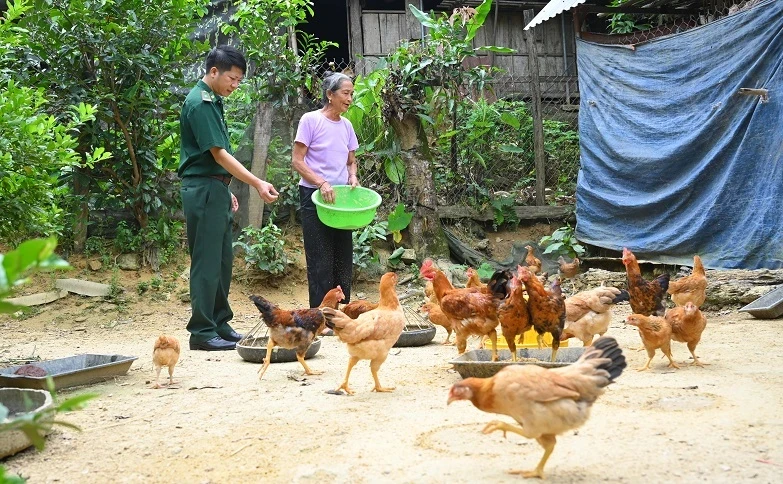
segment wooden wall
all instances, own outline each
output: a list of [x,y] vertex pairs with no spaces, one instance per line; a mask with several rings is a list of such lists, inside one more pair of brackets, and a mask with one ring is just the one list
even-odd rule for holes
[[[421,24],[407,11],[379,11],[361,10],[358,0],[349,0],[349,22],[352,57],[356,60],[357,74],[371,71],[378,59],[396,48],[401,40],[421,38]],[[534,28],[539,58],[539,73],[542,83],[542,95],[547,98],[573,100],[577,95],[575,48],[571,17],[567,12]],[[505,74],[500,75],[495,87],[500,97],[519,95],[524,96],[529,93],[528,81],[529,77],[528,62],[523,30],[524,24],[522,11],[498,11],[496,29],[494,8],[475,38],[474,45],[494,45],[514,48],[516,53],[508,55],[483,56],[479,61],[483,64],[489,63],[506,70]],[[563,34],[565,30],[565,63]],[[408,1],[418,6],[418,0]]]

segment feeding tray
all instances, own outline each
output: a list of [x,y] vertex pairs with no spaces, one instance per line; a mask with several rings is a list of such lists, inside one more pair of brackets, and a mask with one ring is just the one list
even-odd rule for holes
[[[8,420],[0,419],[0,425],[17,417],[41,413],[52,407],[53,401],[50,393],[44,390],[24,388],[0,388],[0,403],[8,409]],[[33,445],[26,435],[20,430],[14,430],[3,433],[0,442],[0,459],[17,453]],[[50,424],[44,424],[44,428],[48,429]]]
[[783,285],[748,304],[738,311],[747,312],[756,318],[765,319],[773,319],[783,315]]
[[423,328],[418,325],[407,325],[394,345],[394,347],[410,347],[426,345],[432,341],[436,333],[436,327],[432,326]]
[[503,368],[510,365],[518,365],[533,364],[548,368],[562,367],[576,362],[584,351],[585,347],[573,347],[565,348],[561,347],[557,353],[555,362],[551,362],[551,348],[537,349],[522,348],[517,350],[518,362],[512,362],[510,350],[498,350],[498,356],[499,360],[495,362],[491,361],[492,354],[490,349],[471,350],[450,361],[450,362],[463,378],[474,377],[491,377]]
[[[28,365],[22,365],[0,369],[0,387],[11,387],[41,389],[47,389],[46,381],[48,376],[52,377],[56,390],[103,381],[126,374],[133,362],[138,357],[131,356],[96,354],[83,354],[74,356],[50,360],[38,361]],[[14,373],[24,366],[34,370],[36,366],[39,370],[21,376]],[[46,373],[42,376],[37,376],[41,369]]]
[[311,198],[316,207],[317,214],[320,220],[326,225],[333,228],[348,230],[354,230],[368,225],[375,217],[377,207],[381,204],[381,196],[373,190],[361,186],[353,187],[349,185],[337,185],[332,187],[335,193],[335,202],[331,204],[325,203],[321,196],[320,190],[314,191]]
[[[259,337],[248,337],[244,338],[236,345],[236,349],[240,356],[246,361],[257,363],[263,362],[266,356],[268,340],[268,336],[263,336]],[[271,363],[286,362],[290,362],[297,361],[296,355],[296,351],[292,349],[287,349],[277,346],[272,350]],[[319,351],[321,344],[321,338],[316,338],[307,350],[304,357],[306,359],[312,358]]]

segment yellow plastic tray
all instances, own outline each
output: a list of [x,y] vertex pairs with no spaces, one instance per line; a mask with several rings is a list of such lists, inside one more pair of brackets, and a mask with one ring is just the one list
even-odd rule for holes
[[[533,348],[537,349],[538,347],[537,337],[538,335],[534,329],[530,329],[523,334],[524,338],[521,344],[516,344],[516,348]],[[498,334],[497,341],[497,349],[508,349],[508,345],[505,338],[502,334]],[[545,333],[543,336],[543,341],[546,347],[551,347],[553,339],[551,333]],[[488,338],[484,338],[484,347],[490,349],[492,345]],[[568,340],[560,341],[560,348],[568,347]]]

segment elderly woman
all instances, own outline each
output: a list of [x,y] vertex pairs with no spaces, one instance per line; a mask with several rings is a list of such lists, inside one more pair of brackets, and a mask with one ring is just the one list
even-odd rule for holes
[[341,73],[330,73],[323,82],[323,108],[304,114],[299,123],[292,154],[292,166],[302,176],[299,183],[300,211],[306,257],[310,307],[318,307],[326,293],[338,285],[342,287],[346,302],[350,301],[353,261],[352,231],[329,228],[321,222],[317,215],[315,206],[311,199],[313,193],[318,189],[325,203],[335,203],[334,185],[344,185],[359,186],[355,151],[358,147],[358,141],[351,122],[341,116],[351,106],[354,87],[350,77]]

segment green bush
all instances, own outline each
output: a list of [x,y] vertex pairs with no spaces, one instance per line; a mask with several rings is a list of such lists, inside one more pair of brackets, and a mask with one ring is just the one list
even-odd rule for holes
[[238,239],[233,245],[242,249],[244,253],[244,260],[250,267],[270,275],[279,275],[285,272],[288,260],[284,248],[284,240],[280,228],[272,222],[259,229],[251,226],[245,227]]

